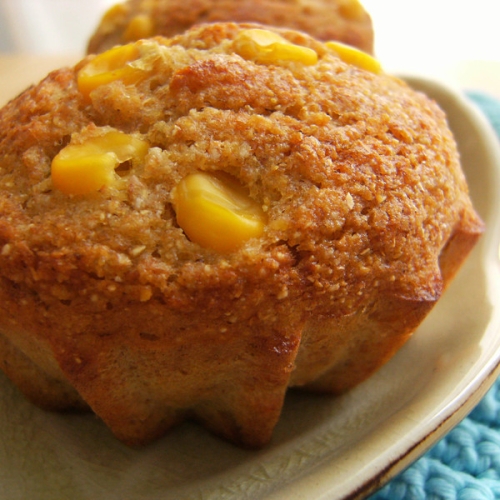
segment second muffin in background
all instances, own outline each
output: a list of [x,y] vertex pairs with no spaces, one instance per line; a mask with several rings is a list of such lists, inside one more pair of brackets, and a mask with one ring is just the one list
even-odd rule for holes
[[245,22],[253,22],[303,31],[320,40],[336,40],[358,48],[369,53],[373,53],[373,29],[370,17],[358,0],[156,0],[129,0],[112,7],[106,12],[88,44],[87,53],[100,53],[116,45],[158,35],[169,37],[180,33],[196,24],[224,21]]

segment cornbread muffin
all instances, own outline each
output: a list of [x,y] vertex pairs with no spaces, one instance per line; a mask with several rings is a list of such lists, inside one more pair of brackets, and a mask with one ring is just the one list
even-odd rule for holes
[[304,31],[321,40],[336,40],[356,47],[369,53],[373,52],[373,30],[371,18],[358,0],[129,0],[112,7],[105,13],[88,44],[88,53],[99,53],[118,45],[157,35],[170,37],[182,32],[196,24],[220,21],[252,22],[289,28]]
[[429,312],[484,229],[471,204],[453,138],[439,106],[398,79],[384,73],[374,58],[341,44],[319,42],[302,33],[247,24],[201,25],[173,38],[143,40],[83,59],[76,67],[57,70],[4,107],[0,114],[0,334],[1,367],[26,395],[37,404],[48,409],[91,409],[127,445],[147,444],[184,419],[194,419],[221,436],[244,446],[260,447],[270,440],[289,386],[337,394],[363,381],[395,353]]

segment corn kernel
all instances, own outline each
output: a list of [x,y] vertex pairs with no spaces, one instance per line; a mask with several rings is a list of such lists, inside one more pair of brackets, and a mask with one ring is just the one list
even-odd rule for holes
[[155,28],[153,19],[150,16],[143,14],[136,16],[131,20],[123,34],[123,40],[126,42],[130,42],[135,41],[141,39],[150,37],[154,35]]
[[152,296],[152,291],[150,287],[142,287],[140,291],[140,296],[139,300],[142,302],[146,302],[150,300]]
[[361,19],[365,15],[365,11],[359,0],[347,0],[342,3],[339,6],[340,13],[344,16],[349,19]]
[[249,196],[245,189],[232,177],[222,173],[213,174],[203,173],[195,173],[187,176],[172,190],[172,199],[178,223],[190,240],[202,246],[222,253],[234,251],[243,245],[248,239],[261,236],[264,229],[265,216],[260,206],[253,200]]
[[130,160],[138,162],[143,160],[149,148],[147,142],[119,131],[109,131],[104,135],[90,138],[81,144],[70,144],[60,151],[52,161],[51,170],[51,176],[54,187],[64,193],[80,195],[99,191],[102,187],[116,184],[118,177],[114,170],[121,164]]
[[127,12],[127,7],[123,4],[116,4],[108,9],[103,16],[101,23],[104,24],[110,24],[108,25],[114,24],[125,16]]
[[278,64],[286,62],[297,62],[306,65],[312,65],[316,64],[318,60],[318,56],[316,52],[310,48],[291,43],[280,35],[271,31],[262,29],[248,29],[240,32],[233,42],[234,51],[244,58],[260,63],[267,64]]
[[138,82],[145,77],[146,73],[140,66],[131,64],[140,57],[140,50],[134,43],[128,45],[118,46],[98,55],[80,70],[77,77],[77,82],[79,90],[87,99],[93,90],[98,87],[120,79],[126,84],[133,84]]
[[382,68],[380,62],[376,59],[368,54],[354,47],[335,41],[329,41],[324,44],[328,47],[327,48],[334,52],[340,59],[349,64],[356,66],[361,69],[369,71],[373,73],[378,74],[382,72]]

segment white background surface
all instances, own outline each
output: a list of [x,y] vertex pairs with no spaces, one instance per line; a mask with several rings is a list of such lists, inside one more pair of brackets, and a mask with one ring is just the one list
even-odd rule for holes
[[375,49],[386,70],[417,74],[439,79],[463,89],[480,89],[500,99],[500,0],[420,0],[416,1],[398,0],[362,0],[367,11],[371,14],[375,31]]
[[435,0],[420,0],[416,1],[398,0],[364,0],[363,4],[372,17],[375,26],[377,54],[389,65],[399,67],[439,69],[443,66],[465,60],[500,60],[500,0],[469,0],[465,1]]

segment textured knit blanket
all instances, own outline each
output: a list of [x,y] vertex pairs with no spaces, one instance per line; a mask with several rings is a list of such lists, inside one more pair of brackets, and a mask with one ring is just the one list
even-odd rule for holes
[[[500,380],[499,378],[476,408],[460,423],[411,466],[370,497],[369,500],[489,500],[500,499]],[[490,121],[500,138],[500,102],[482,93],[469,92],[468,97],[479,106]]]

